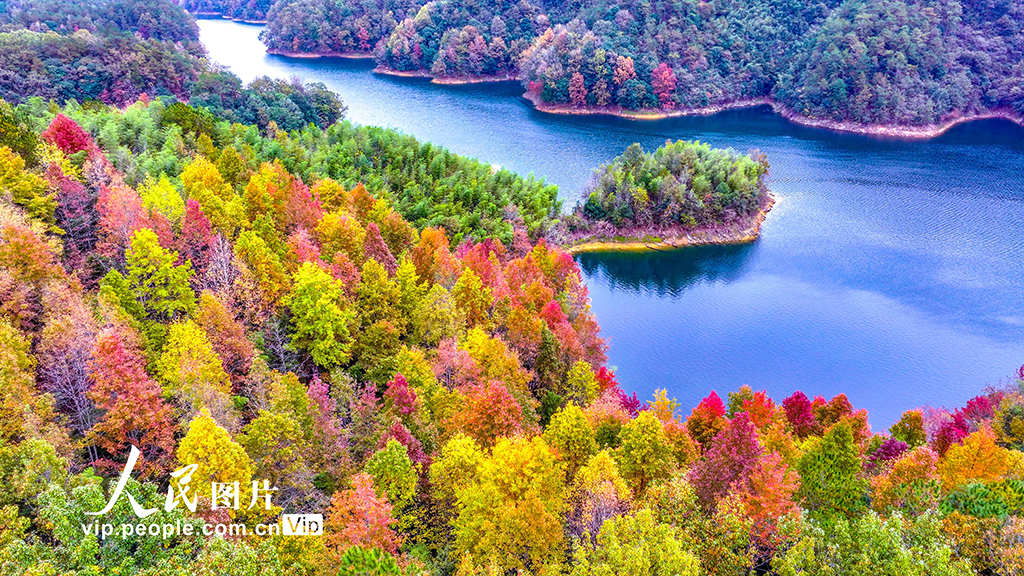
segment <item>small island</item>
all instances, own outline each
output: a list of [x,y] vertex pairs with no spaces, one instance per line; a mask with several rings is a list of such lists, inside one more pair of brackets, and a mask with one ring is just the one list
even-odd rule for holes
[[716,149],[707,144],[690,141],[668,142],[649,154],[638,144],[630,145],[624,153],[596,171],[593,181],[571,214],[565,216],[565,248],[572,253],[592,251],[634,251],[668,249],[690,246],[746,243],[758,239],[762,222],[775,201],[764,182],[769,166],[766,156],[757,150],[742,155],[730,149]]

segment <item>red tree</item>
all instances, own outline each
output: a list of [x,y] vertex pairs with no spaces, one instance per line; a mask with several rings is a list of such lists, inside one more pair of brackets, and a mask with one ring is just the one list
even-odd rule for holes
[[796,436],[801,437],[805,437],[813,433],[816,428],[816,424],[815,417],[811,408],[811,402],[804,393],[800,391],[796,391],[790,396],[783,400],[783,408],[786,414],[787,419],[793,427]]
[[189,198],[186,203],[184,215],[182,219],[180,241],[179,241],[181,257],[191,261],[194,268],[198,271],[205,271],[215,242],[211,224],[197,201]]
[[401,541],[400,537],[389,527],[397,521],[391,516],[392,506],[383,498],[378,496],[374,490],[372,477],[365,473],[360,473],[353,476],[351,489],[335,493],[332,498],[327,520],[328,533],[326,539],[328,548],[339,555],[352,546],[361,546],[367,548],[379,548],[390,553],[395,553]]
[[677,79],[673,70],[663,62],[651,72],[651,85],[660,102],[663,109],[673,109],[675,104],[672,98],[673,93],[676,89]]
[[397,261],[388,247],[381,234],[377,225],[373,223],[369,223],[366,228],[366,235],[364,241],[364,251],[366,259],[374,259],[386,269],[388,274],[393,276],[396,272],[398,266]]
[[174,435],[177,427],[172,415],[171,407],[163,401],[161,387],[145,373],[145,361],[141,354],[125,341],[124,336],[114,328],[99,333],[91,364],[94,383],[88,395],[98,407],[106,412],[90,431],[89,438],[110,457],[100,457],[94,464],[97,468],[112,471],[120,468],[131,445],[136,445],[144,456],[138,469],[142,477],[159,475],[172,463],[175,447]]
[[691,481],[698,497],[705,508],[712,509],[719,498],[725,494],[734,482],[745,482],[754,468],[762,451],[758,438],[757,429],[746,412],[739,412],[729,423],[722,432],[715,437],[704,459],[697,464],[691,473]]
[[75,122],[63,114],[58,114],[48,127],[41,135],[44,140],[55,145],[63,152],[68,155],[84,150],[90,150],[94,148],[94,144],[90,135],[86,132]]
[[686,420],[686,425],[691,437],[701,445],[703,450],[707,450],[712,440],[724,427],[726,423],[725,415],[726,411],[724,404],[716,392],[712,391],[710,395],[702,400],[697,407],[692,410],[690,417]]
[[402,374],[396,374],[394,378],[387,384],[387,388],[385,392],[385,398],[396,412],[401,416],[407,416],[412,414],[418,406],[418,402],[415,390],[409,386],[407,381]]
[[523,414],[522,409],[503,383],[498,381],[490,381],[484,385],[477,385],[470,389],[466,395],[465,408],[455,416],[455,426],[474,438],[483,446],[491,446],[498,437],[512,436],[521,430],[523,425]]

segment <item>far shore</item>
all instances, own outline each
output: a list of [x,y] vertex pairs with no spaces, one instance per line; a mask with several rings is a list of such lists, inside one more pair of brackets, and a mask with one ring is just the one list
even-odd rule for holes
[[744,99],[712,106],[669,110],[645,110],[637,111],[616,107],[575,107],[570,105],[545,103],[528,91],[523,97],[532,103],[537,110],[545,113],[569,115],[607,115],[639,120],[656,120],[688,116],[709,116],[726,110],[769,105],[774,112],[794,123],[810,127],[827,129],[836,131],[890,137],[916,139],[930,139],[940,135],[957,125],[971,121],[989,119],[1005,119],[1024,126],[1024,117],[1007,110],[994,110],[952,118],[940,124],[923,126],[877,125],[812,118],[799,114],[768,98]]
[[373,55],[369,53],[352,51],[320,53],[308,52],[296,52],[281,50],[267,49],[267,53],[270,54],[292,58],[310,59],[329,58],[333,58],[361,60],[373,59]]
[[637,252],[673,250],[686,247],[701,246],[747,244],[759,239],[761,226],[776,201],[774,195],[768,192],[758,211],[752,215],[735,224],[722,224],[686,231],[680,234],[673,231],[673,235],[665,238],[649,239],[650,235],[644,237],[632,236],[629,230],[620,230],[622,239],[602,237],[585,237],[564,246],[565,250],[571,254],[587,252]]

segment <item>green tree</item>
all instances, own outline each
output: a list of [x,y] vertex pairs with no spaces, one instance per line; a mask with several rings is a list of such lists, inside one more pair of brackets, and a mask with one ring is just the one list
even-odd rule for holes
[[399,513],[411,503],[415,494],[418,477],[418,471],[409,458],[406,447],[394,439],[390,439],[385,446],[373,454],[364,465],[364,469],[373,479],[374,487],[378,495],[392,504]]
[[567,478],[572,478],[576,472],[591,456],[597,452],[597,444],[594,437],[594,433],[582,409],[570,403],[552,416],[549,424],[543,436],[548,445],[556,451],[560,459],[567,464]]
[[643,509],[633,516],[624,516],[607,520],[603,525],[598,535],[596,544],[591,544],[587,539],[576,552],[571,576],[595,576],[609,574],[626,574],[648,576],[699,576],[701,572],[699,560],[693,553],[686,550],[674,527],[666,524],[658,524],[650,509]]
[[651,411],[643,411],[639,416],[622,427],[620,434],[621,445],[616,451],[616,456],[622,475],[637,494],[643,494],[653,481],[669,477],[672,470],[674,458],[672,447],[664,431],[662,424]]
[[810,525],[802,539],[785,552],[778,555],[772,560],[772,569],[782,576],[829,576],[841,574],[869,574],[883,576],[968,576],[974,573],[965,560],[956,558],[942,533],[941,520],[932,512],[912,518],[903,518],[898,512],[885,520],[872,511],[864,516],[849,520],[841,518],[829,523]]
[[178,258],[177,253],[168,251],[161,246],[155,232],[147,228],[137,230],[133,235],[130,246],[126,252],[128,284],[136,298],[142,305],[151,319],[174,319],[188,314],[195,308],[196,298],[188,282],[193,273],[190,263],[174,265]]
[[344,297],[343,285],[318,266],[308,262],[302,264],[294,276],[294,285],[291,293],[285,296],[282,302],[291,309],[293,330],[292,337],[293,345],[308,352],[318,365],[329,368],[346,363],[349,359],[352,342],[350,328],[356,317],[349,303]]
[[823,436],[809,439],[803,447],[803,453],[795,465],[801,476],[800,496],[806,508],[827,517],[837,515],[851,518],[866,510],[868,481],[863,474],[863,465],[849,423],[842,421],[832,426]]

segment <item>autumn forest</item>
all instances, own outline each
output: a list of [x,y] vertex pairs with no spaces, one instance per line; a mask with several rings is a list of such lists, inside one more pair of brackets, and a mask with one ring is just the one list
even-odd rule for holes
[[[1014,575],[1024,572],[1024,370],[954,409],[915,407],[883,430],[843,394],[828,398],[801,392],[774,399],[755,386],[709,392],[697,406],[682,406],[664,389],[647,399],[625,392],[612,368],[581,270],[567,248],[574,234],[635,230],[690,230],[732,222],[764,209],[769,157],[680,140],[647,152],[635,144],[600,168],[580,204],[564,209],[556,187],[446,150],[396,131],[350,123],[341,100],[322,85],[264,78],[248,84],[206,60],[191,16],[172,2],[83,0],[62,11],[49,0],[0,2],[0,357],[0,575],[270,576],[441,575],[690,576],[889,574],[904,576]],[[492,18],[490,33],[538,59],[548,41],[553,57],[577,58],[557,47],[612,31],[601,13],[623,21],[619,7],[561,6],[595,15],[590,25],[575,20],[535,38],[530,31],[547,16],[524,0]],[[408,20],[392,17],[415,6],[391,6],[374,21],[372,3],[342,7],[334,23],[355,30],[353,45],[329,46],[330,51],[381,49],[442,11],[459,22],[461,6],[433,2]],[[235,3],[188,0],[187,9],[272,22],[276,14],[318,6],[317,0]],[[285,514],[322,514],[322,536],[260,534]],[[431,55],[464,41],[445,31]],[[823,4],[807,14],[808,22],[835,18]],[[103,535],[100,522],[134,528]],[[485,73],[506,74],[508,63],[495,62]],[[205,534],[214,525],[236,527],[238,532]],[[431,68],[462,65],[438,55]]]

